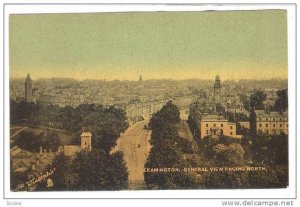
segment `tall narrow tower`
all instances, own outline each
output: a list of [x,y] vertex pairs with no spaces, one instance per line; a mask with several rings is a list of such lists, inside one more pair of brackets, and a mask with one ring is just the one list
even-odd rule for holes
[[30,76],[28,72],[25,82],[25,102],[32,102],[32,81]]
[[139,89],[143,89],[144,87],[142,76],[141,74],[138,81],[138,87]]
[[83,131],[81,135],[81,148],[87,150],[89,150],[90,151],[92,147],[91,144],[92,134],[91,132],[87,132]]
[[218,74],[215,78],[214,89],[214,99],[215,103],[221,103],[222,98],[221,89],[222,88],[220,78]]
[[142,76],[141,74],[139,78],[139,82],[141,85],[143,81]]

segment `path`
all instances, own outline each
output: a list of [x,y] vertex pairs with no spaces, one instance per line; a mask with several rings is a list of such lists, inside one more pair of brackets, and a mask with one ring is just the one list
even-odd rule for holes
[[123,152],[125,161],[128,168],[129,174],[129,189],[141,189],[145,188],[144,181],[143,170],[144,172],[144,165],[147,159],[147,157],[151,147],[149,142],[151,135],[151,130],[144,130],[144,125],[148,124],[148,120],[144,120],[133,125],[127,129],[127,130],[118,140],[117,146],[114,148],[113,152],[119,150]]
[[178,133],[180,137],[187,139],[190,141],[194,142],[193,135],[190,129],[186,120],[181,120],[179,125],[177,129],[178,129]]
[[[22,128],[14,133],[14,134],[9,137],[12,138],[18,134],[22,131],[28,128],[29,127],[24,127]],[[12,127],[14,128],[10,128],[13,129],[18,127]]]

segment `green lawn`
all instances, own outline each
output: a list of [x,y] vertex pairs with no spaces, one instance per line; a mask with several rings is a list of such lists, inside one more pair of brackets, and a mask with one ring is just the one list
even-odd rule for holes
[[[65,131],[57,131],[53,129],[49,129],[50,131],[54,131],[58,135],[62,145],[67,145],[72,144],[72,138],[75,134],[76,133]],[[38,135],[39,134],[44,131],[46,131],[46,129],[37,127],[32,127],[30,126],[23,131],[27,132],[31,132]],[[11,136],[12,135],[17,131],[25,127],[26,126],[13,126],[12,125],[13,129],[10,129]],[[16,135],[13,139],[14,139],[20,135]],[[16,127],[21,127],[19,128],[14,128]]]
[[10,136],[11,136],[21,129],[25,127],[22,126],[18,126],[20,127],[14,127],[10,129]]

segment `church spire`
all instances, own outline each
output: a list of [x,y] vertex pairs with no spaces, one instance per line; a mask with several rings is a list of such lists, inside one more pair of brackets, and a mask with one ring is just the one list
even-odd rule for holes
[[26,79],[25,83],[26,82],[27,83],[31,83],[32,81],[29,73],[28,72]]
[[139,80],[139,82],[142,82],[143,81],[142,76],[143,75],[140,75]]
[[32,102],[32,81],[30,76],[28,72],[25,82],[25,102]]

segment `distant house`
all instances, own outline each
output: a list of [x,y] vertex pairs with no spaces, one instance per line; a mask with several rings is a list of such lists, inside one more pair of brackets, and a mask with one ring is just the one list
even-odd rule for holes
[[12,164],[12,168],[13,172],[25,172],[29,171],[33,173],[37,173],[37,174],[46,170],[47,166],[52,163],[53,158],[55,157],[55,153],[51,152],[53,151],[48,151],[40,149],[40,153],[32,153],[28,151],[20,149],[18,146],[14,146],[16,147],[11,148],[10,152],[11,156]]
[[64,104],[65,104],[63,99],[61,97],[49,95],[41,95],[37,100],[36,102],[42,104],[49,105],[53,105],[64,106]]
[[236,124],[232,122],[230,122],[222,116],[216,115],[205,115],[200,122],[201,139],[205,137],[206,136],[208,136],[212,138],[216,138],[220,136],[219,135],[223,134],[224,135],[236,138],[241,138],[241,135],[237,135],[236,132]]
[[283,134],[288,134],[288,113],[287,111],[283,112],[271,111],[259,110],[255,110],[256,116],[256,121],[257,133],[260,134],[274,135]]
[[246,115],[249,116],[249,112],[245,110],[243,106],[239,105],[240,106],[234,105],[233,105],[228,108],[226,108],[226,112],[227,111],[234,114],[237,113],[241,113]]
[[[12,171],[14,175],[24,175],[26,176],[25,180],[19,180],[17,177],[15,183],[17,185],[16,189],[24,189],[25,183],[26,182],[31,180],[37,178],[47,171],[48,166],[53,162],[53,160],[58,153],[63,153],[67,156],[74,156],[78,152],[85,150],[91,150],[91,139],[92,135],[91,132],[82,132],[81,137],[81,145],[74,145],[60,146],[57,152],[53,152],[51,149],[47,150],[40,147],[40,152],[34,153],[24,150],[23,150],[17,146],[15,146],[10,149],[11,161],[11,165]],[[33,185],[32,188],[36,188],[36,185]]]

